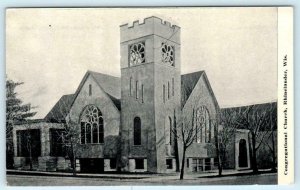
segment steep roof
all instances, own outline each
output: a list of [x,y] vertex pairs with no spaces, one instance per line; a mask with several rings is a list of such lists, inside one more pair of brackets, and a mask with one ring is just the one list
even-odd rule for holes
[[199,71],[197,72],[190,73],[182,75],[181,76],[181,96],[182,102],[181,100],[182,106],[185,105],[185,104],[192,92],[197,83],[204,72],[205,71]]
[[[252,109],[255,109],[255,111],[263,111],[269,109],[273,106],[273,107],[277,107],[277,102],[268,102],[266,103],[254,104],[242,106],[238,106],[232,107],[221,108],[221,111],[232,110],[237,110],[242,109],[240,110],[246,109],[252,107]],[[276,108],[275,110],[277,110]]]
[[63,95],[59,100],[53,107],[50,111],[45,117],[44,120],[50,122],[64,122],[65,120],[65,118],[69,112],[71,107],[71,105],[75,96],[73,95],[75,94],[70,94],[68,95]]
[[121,110],[121,104],[120,100],[121,96],[121,79],[118,77],[113,76],[96,72],[91,71],[87,71],[77,89],[74,95],[74,98],[71,104],[71,106],[72,106],[83,85],[89,76],[91,76],[96,82],[99,86],[110,98],[118,110]]
[[74,102],[84,83],[89,75],[91,75],[99,86],[100,86],[112,101],[118,110],[121,110],[121,103],[120,99],[121,95],[121,83],[120,78],[104,74],[91,71],[87,71],[87,72],[83,78],[75,94],[63,95],[53,107],[50,111],[45,117],[44,120],[48,122],[65,122],[65,118],[69,112]]
[[113,76],[100,73],[91,71],[88,71],[90,74],[102,88],[105,92],[111,96],[112,96],[117,99],[120,99],[121,97],[121,79],[118,77]]

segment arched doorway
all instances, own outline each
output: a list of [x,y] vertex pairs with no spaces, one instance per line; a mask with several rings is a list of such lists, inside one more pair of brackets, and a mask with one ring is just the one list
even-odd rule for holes
[[239,143],[239,158],[238,156],[239,162],[239,166],[240,168],[244,167],[248,167],[247,152],[247,148],[246,141],[245,139],[241,139]]

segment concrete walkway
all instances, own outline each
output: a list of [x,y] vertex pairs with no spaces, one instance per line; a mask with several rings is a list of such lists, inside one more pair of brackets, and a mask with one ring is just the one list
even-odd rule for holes
[[[56,172],[49,172],[35,171],[13,170],[7,170],[7,174],[20,175],[44,176],[49,176],[70,177],[95,178],[121,179],[149,179],[151,178],[152,180],[156,178],[157,179],[172,180],[179,179],[179,173],[159,174],[137,173],[118,173],[120,174],[112,173],[93,174],[85,173],[77,173],[75,177],[72,173]],[[214,178],[214,176],[217,178],[221,178],[218,176],[218,170],[212,170],[212,171],[200,173],[186,173],[184,176],[185,179],[193,179],[210,178]],[[229,176],[235,176],[251,174],[252,170],[244,170],[240,171],[234,170],[223,170],[222,174],[224,177]]]

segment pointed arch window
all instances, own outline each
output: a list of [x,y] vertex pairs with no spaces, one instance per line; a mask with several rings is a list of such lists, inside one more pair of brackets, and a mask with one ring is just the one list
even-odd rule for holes
[[101,112],[97,107],[93,105],[88,105],[90,106],[85,107],[81,115],[80,121],[81,123],[81,144],[89,144],[93,143],[95,144],[104,142],[104,134],[103,117]]
[[141,145],[141,119],[139,117],[135,117],[134,120],[134,145]]
[[196,111],[196,142],[199,143],[206,142],[204,143],[209,143],[211,139],[211,131],[210,120],[210,116],[208,111],[206,107],[204,106],[200,106]]

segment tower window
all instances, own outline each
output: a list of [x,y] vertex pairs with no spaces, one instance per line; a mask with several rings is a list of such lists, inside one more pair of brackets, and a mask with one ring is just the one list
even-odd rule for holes
[[89,84],[89,96],[93,95],[92,94],[92,86],[93,85]]
[[172,96],[174,96],[174,78],[172,78]]
[[135,117],[134,120],[134,145],[141,145],[141,121],[139,117]]
[[162,62],[174,67],[174,46],[169,45],[166,43],[162,43],[162,47],[161,51],[162,55]]
[[168,81],[168,99],[170,99],[170,83]]
[[145,63],[145,42],[140,42],[138,43],[137,43],[130,45],[129,58],[130,56],[129,61],[129,66],[139,65],[140,64]]
[[163,101],[165,104],[165,85],[163,85]]
[[144,101],[144,85],[142,83],[141,88],[141,94],[142,104]]
[[136,99],[140,98],[137,96],[139,96],[138,92],[139,90],[138,85],[139,87],[138,82],[137,80],[136,83],[135,87],[136,91],[136,95],[135,93]]
[[129,86],[129,91],[131,97],[132,95],[132,77],[130,77]]

